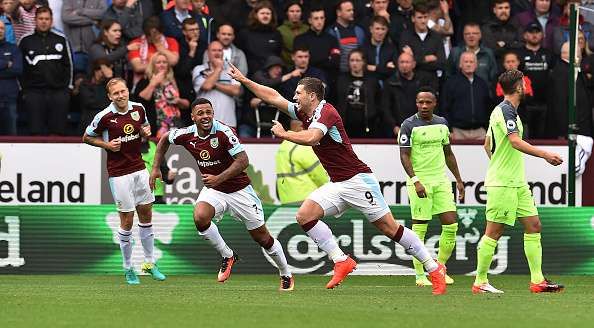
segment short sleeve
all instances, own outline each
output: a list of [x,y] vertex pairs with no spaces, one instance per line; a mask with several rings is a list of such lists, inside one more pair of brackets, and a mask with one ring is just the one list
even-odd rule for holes
[[409,122],[405,121],[401,124],[401,127],[398,136],[398,143],[400,147],[411,147],[411,134],[412,130]]
[[94,137],[97,137],[102,134],[105,129],[104,122],[103,124],[102,119],[105,115],[101,112],[96,114],[94,118],[86,129],[85,131],[87,135]]
[[506,135],[508,135],[512,133],[519,133],[519,129],[517,125],[517,113],[510,108],[506,106],[502,108],[503,119],[504,119]]
[[229,127],[229,129],[224,131],[224,132],[226,136],[227,149],[228,153],[232,156],[234,156],[241,152],[245,151],[245,150],[243,146],[240,142],[238,137],[235,132],[231,129]]
[[298,120],[297,113],[296,108],[297,110],[297,104],[295,103],[289,102],[288,107],[288,113],[291,119]]
[[313,121],[309,127],[309,129],[315,128],[320,129],[323,133],[325,135],[331,127],[335,126],[339,118],[338,113],[336,110],[328,108],[324,108],[318,113],[314,113]]
[[178,137],[184,134],[185,129],[174,128],[169,131],[168,140],[170,144],[179,144],[178,141]]
[[443,136],[442,145],[449,145],[450,143],[450,133],[447,120],[444,118],[442,123],[444,126],[442,127],[443,131]]

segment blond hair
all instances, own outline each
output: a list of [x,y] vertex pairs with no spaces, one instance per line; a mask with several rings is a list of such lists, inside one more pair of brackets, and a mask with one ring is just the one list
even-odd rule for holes
[[153,76],[157,74],[156,68],[155,68],[158,57],[161,56],[165,57],[168,63],[168,71],[166,75],[166,79],[170,82],[175,83],[174,74],[173,70],[167,59],[167,57],[164,53],[159,51],[153,54],[147,67],[145,73],[146,78],[150,80]]
[[107,82],[106,87],[107,93],[110,94],[110,88],[114,85],[118,83],[122,83],[123,84],[127,87],[127,84],[125,80],[119,77],[114,77],[116,78],[112,78]]

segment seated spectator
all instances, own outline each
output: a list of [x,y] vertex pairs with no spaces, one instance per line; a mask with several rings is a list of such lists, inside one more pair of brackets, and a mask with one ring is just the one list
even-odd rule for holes
[[483,45],[491,49],[495,52],[496,61],[499,65],[501,63],[503,54],[509,50],[517,49],[521,48],[520,33],[518,28],[511,19],[511,9],[509,0],[495,0],[493,3],[492,9],[494,17],[487,21],[482,27],[482,35]]
[[19,87],[17,78],[21,76],[23,67],[22,59],[22,55],[17,46],[12,43],[6,41],[4,36],[5,30],[5,26],[4,22],[0,21],[0,109],[0,135],[17,135],[17,98],[19,91]]
[[285,8],[286,18],[281,26],[277,27],[282,37],[283,43],[281,57],[285,62],[288,65],[292,63],[291,59],[293,50],[293,45],[295,37],[306,32],[309,28],[307,24],[303,23],[302,18],[302,4],[297,0],[292,0],[286,3]]
[[[562,14],[559,20],[559,25],[554,27],[553,33],[552,50],[556,55],[560,55],[562,43],[569,41],[569,13],[570,5],[573,3],[580,5],[580,0],[559,0],[559,3],[562,7]],[[594,48],[594,25],[586,21],[580,13],[578,21],[578,25],[579,30],[583,31],[590,48]]]
[[383,16],[377,16],[372,19],[370,29],[371,36],[367,42],[366,40],[362,48],[362,49],[367,60],[367,65],[366,69],[373,78],[377,79],[381,88],[383,85],[383,81],[393,74],[396,67],[393,60],[396,58],[397,50],[395,46],[391,43],[387,37],[388,27],[388,22]]
[[212,103],[213,107],[218,109],[215,112],[215,118],[225,124],[232,127],[237,127],[236,105],[234,97],[240,96],[241,91],[241,87],[240,83],[232,79],[227,72],[228,68],[223,59],[223,45],[218,41],[214,41],[209,45],[208,52],[208,62],[201,65],[196,66],[192,72],[194,89],[197,97],[206,98]]
[[296,48],[291,55],[293,65],[291,78],[283,82],[280,87],[280,92],[286,99],[292,99],[292,97],[299,81],[305,77],[314,77],[320,79],[324,84],[325,89],[328,90],[328,82],[323,71],[309,65],[309,59],[310,57],[308,49],[300,48]]
[[179,92],[174,76],[173,70],[170,65],[166,54],[157,51],[151,58],[150,63],[146,69],[145,78],[138,82],[136,89],[136,97],[145,107],[149,121],[154,117],[154,122],[151,122],[153,133],[158,139],[172,128],[182,127],[180,110],[188,110],[190,104],[189,100],[181,98]]
[[67,114],[69,109],[70,91],[73,87],[73,66],[70,55],[71,51],[69,42],[65,35],[51,29],[52,23],[52,10],[48,7],[39,7],[36,11],[35,24],[36,22],[35,32],[24,37],[18,45],[24,57],[23,74],[20,81],[23,95],[23,108],[28,114],[27,118],[31,135],[64,135],[66,131]]
[[425,74],[432,79],[431,87],[435,90],[439,90],[439,78],[442,74],[445,67],[445,54],[442,37],[437,33],[429,29],[427,24],[428,20],[428,15],[429,9],[425,4],[414,5],[414,11],[412,19],[414,28],[403,32],[400,39],[399,48],[400,50],[408,52],[413,55],[417,64],[416,68],[417,72]]
[[[294,41],[294,48],[304,48],[309,49],[310,55],[310,66],[323,70],[331,85],[335,85],[336,77],[337,76],[340,62],[340,47],[337,39],[324,31],[325,19],[325,13],[322,8],[318,7],[310,9],[308,21],[310,29],[306,32],[296,37]],[[333,99],[337,88],[332,88],[334,92],[326,93],[328,99]]]
[[15,12],[18,6],[18,0],[1,0],[0,3],[1,12],[0,19],[4,24],[4,29],[5,31],[4,36],[4,40],[9,43],[16,44],[16,40],[12,23],[12,18],[11,14]]
[[498,65],[496,61],[495,56],[492,50],[481,44],[481,39],[482,37],[480,27],[477,23],[469,22],[464,26],[463,35],[464,44],[453,48],[448,59],[448,66],[447,73],[448,77],[454,75],[458,72],[460,66],[459,63],[460,55],[464,52],[469,51],[476,54],[478,62],[477,75],[487,82],[490,87],[494,86],[497,77]]
[[433,31],[441,35],[443,40],[445,57],[447,58],[449,57],[452,45],[451,44],[451,36],[453,36],[454,32],[453,24],[449,14],[449,6],[447,0],[428,0],[429,16],[428,27]]
[[547,105],[547,83],[549,78],[549,74],[555,63],[554,55],[551,50],[542,47],[543,34],[541,25],[536,21],[526,27],[523,34],[524,36],[525,46],[518,51],[519,57],[523,63],[524,73],[532,82],[532,88],[535,95],[524,102],[526,110],[526,123],[530,128],[530,139],[540,139],[545,138],[545,124]]
[[144,34],[137,38],[131,41],[131,44],[138,45],[128,52],[128,59],[134,73],[133,85],[144,76],[147,67],[153,54],[157,52],[161,52],[167,56],[168,62],[170,67],[175,66],[179,60],[179,43],[173,38],[164,36],[162,26],[158,17],[150,17],[143,22],[143,30]]
[[[197,66],[202,64],[203,53],[205,53],[205,49],[200,48],[200,29],[197,21],[193,18],[186,18],[182,25],[184,38],[180,44],[180,58],[177,64],[174,68],[174,74],[179,90],[181,99],[196,99],[192,81],[192,70]],[[191,110],[181,112],[181,119],[184,125],[184,126],[192,125],[191,116]]]
[[[218,27],[217,31],[216,38],[223,46],[223,59],[231,63],[241,71],[244,75],[248,75],[248,66],[246,56],[244,52],[240,49],[233,43],[235,39],[235,32],[233,27],[229,24],[223,24]],[[208,62],[208,57],[206,52],[204,52],[203,57],[203,62]]]
[[34,32],[36,27],[35,16],[36,18],[36,11],[39,6],[35,2],[35,0],[20,0],[20,6],[17,6],[15,13],[11,13],[13,28],[17,44],[19,44],[21,40],[24,36]]
[[128,51],[139,50],[139,43],[132,43],[127,46],[122,39],[122,27],[116,20],[104,20],[101,24],[101,31],[98,37],[90,48],[89,53],[89,58],[91,62],[93,62],[99,59],[106,59],[112,68],[114,77],[120,77],[129,82],[129,70],[127,58]]
[[481,78],[475,74],[478,66],[476,55],[472,52],[463,52],[460,58],[460,72],[452,76],[446,80],[440,99],[440,114],[445,117],[449,123],[452,131],[451,135],[453,139],[464,140],[483,140],[485,136],[486,132],[485,128],[488,122],[491,109],[490,91],[486,82]]
[[552,49],[553,33],[554,29],[559,23],[559,16],[552,10],[553,4],[551,0],[534,0],[531,8],[514,16],[513,20],[515,25],[519,27],[523,32],[534,22],[538,23],[541,27],[541,31],[545,31],[542,39],[543,47],[547,49]]
[[142,7],[138,0],[112,0],[112,4],[108,7],[103,16],[103,20],[116,20],[122,28],[124,43],[127,43],[136,38],[141,36],[143,32],[142,27],[143,17],[141,9]]
[[366,65],[364,54],[360,49],[352,50],[348,57],[349,67],[349,72],[343,73],[338,77],[337,84],[338,103],[336,107],[342,118],[346,132],[351,138],[367,138],[376,136],[377,132],[377,125],[379,117],[376,103],[378,87],[377,80],[371,76],[365,71]]
[[248,64],[248,72],[254,72],[262,68],[266,58],[273,55],[280,56],[282,47],[282,36],[276,29],[277,24],[276,17],[272,4],[267,1],[261,1],[256,4],[250,13],[248,19],[247,27],[240,31],[238,39],[238,46],[245,52]]
[[431,81],[423,78],[415,73],[415,69],[416,63],[413,56],[410,53],[404,52],[398,57],[397,70],[389,79],[385,81],[381,99],[381,108],[383,113],[382,128],[382,136],[388,138],[393,138],[398,135],[402,122],[407,118],[417,112],[416,101],[416,96],[420,87],[431,85]]
[[348,60],[351,51],[360,47],[365,43],[366,38],[365,31],[354,23],[354,8],[352,0],[339,0],[336,6],[336,22],[328,27],[327,32],[334,37],[335,37],[339,44],[340,48],[340,63],[339,70],[344,73],[351,71]]
[[114,75],[110,61],[105,58],[100,58],[93,61],[91,65],[91,73],[80,85],[78,94],[81,113],[79,128],[82,134],[84,130],[92,121],[95,115],[107,107],[110,103],[106,88],[108,80],[115,76]]
[[101,19],[107,8],[105,0],[87,0],[83,1],[75,0],[64,0],[61,14],[64,25],[64,31],[71,43],[73,53],[74,71],[85,73],[88,71],[89,63],[88,53],[91,46],[96,37],[94,30],[96,23]]

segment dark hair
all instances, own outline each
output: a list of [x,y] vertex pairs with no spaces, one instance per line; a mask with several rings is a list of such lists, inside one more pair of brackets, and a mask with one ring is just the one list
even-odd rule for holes
[[285,14],[289,9],[290,7],[294,5],[298,5],[302,11],[303,13],[303,7],[300,1],[296,0],[291,0],[285,3],[284,8],[283,7]]
[[182,28],[183,30],[186,26],[198,24],[198,23],[195,18],[191,17],[187,17],[189,18],[184,19],[182,23]]
[[37,16],[43,13],[49,13],[53,18],[53,12],[51,8],[47,6],[41,6],[37,8],[35,14],[35,18],[39,17]]
[[313,92],[320,101],[324,99],[325,92],[325,88],[322,81],[320,79],[312,77],[306,77],[301,79],[298,83],[298,85],[303,85],[304,87],[304,91],[308,93],[309,93]]
[[217,28],[216,30],[218,34],[219,31],[220,33],[220,29],[224,26],[226,26],[231,27],[231,28],[235,34],[235,29],[232,24],[231,24],[227,22],[223,23],[221,23]]
[[303,45],[294,46],[292,52],[294,54],[299,51],[308,52],[310,52],[310,50],[306,45],[302,44]]
[[263,25],[258,21],[257,17],[257,13],[262,9],[268,9],[272,12],[272,17],[270,22],[267,26],[275,30],[277,26],[277,20],[275,10],[273,5],[267,0],[263,1],[257,2],[248,15],[247,26],[252,29],[256,28]]
[[418,95],[418,94],[426,92],[427,93],[431,93],[437,100],[437,94],[435,90],[430,86],[421,86],[418,90],[416,94]]
[[341,10],[342,6],[343,3],[347,3],[348,2],[354,5],[352,0],[339,0],[336,5],[335,7],[335,11]]
[[467,27],[478,27],[480,30],[481,25],[478,23],[474,21],[468,21],[470,22],[466,22],[463,26],[463,29]]
[[492,5],[492,7],[494,7],[499,4],[507,3],[511,5],[511,4],[510,0],[493,0]]
[[192,110],[193,110],[195,106],[203,104],[207,104],[211,106],[210,107],[214,109],[214,108],[212,104],[208,99],[204,98],[196,98],[192,103],[190,107],[191,109]]
[[91,66],[91,72],[96,72],[94,71],[100,70],[102,65],[109,66],[107,67],[112,66],[112,64],[108,59],[104,58],[99,58],[92,61]]
[[312,13],[321,11],[324,12],[324,17],[326,17],[325,10],[323,7],[319,6],[313,6],[309,11],[308,17],[310,18],[312,14]]
[[370,27],[371,26],[375,23],[382,25],[386,27],[389,27],[389,23],[387,19],[385,17],[381,16],[374,16],[371,21],[370,23]]
[[142,28],[145,35],[149,35],[151,30],[153,29],[157,29],[160,33],[163,33],[163,28],[160,21],[159,17],[155,16],[151,16],[143,21],[143,23]]
[[514,93],[517,87],[518,83],[522,83],[524,74],[518,70],[509,70],[511,71],[506,71],[499,76],[498,81],[502,88],[504,95],[510,95]]
[[121,25],[118,20],[110,19],[105,19],[100,22],[100,32],[95,42],[98,43],[107,43],[107,38],[104,33],[108,30],[115,24]]
[[418,3],[413,6],[413,15],[417,13],[417,12],[423,14],[428,14],[429,12],[429,7],[424,3]]
[[351,56],[356,53],[359,53],[361,56],[365,64],[367,62],[366,58],[365,53],[361,48],[357,48],[352,50],[351,50],[348,55],[347,60],[350,60]]

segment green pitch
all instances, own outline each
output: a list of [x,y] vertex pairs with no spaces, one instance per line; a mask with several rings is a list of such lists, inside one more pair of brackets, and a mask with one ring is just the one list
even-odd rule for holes
[[413,278],[400,276],[351,276],[335,290],[325,290],[326,276],[296,276],[296,290],[291,293],[278,293],[278,277],[270,275],[233,275],[226,284],[217,284],[214,275],[172,276],[165,282],[152,281],[148,276],[141,276],[141,286],[125,286],[123,276],[71,275],[0,275],[0,322],[2,327],[180,327],[303,327],[477,327],[580,327],[592,324],[594,301],[594,276],[555,276],[551,278],[567,285],[566,291],[559,294],[529,294],[527,276],[493,276],[491,282],[505,291],[504,295],[472,295],[470,291],[471,277],[455,276],[456,284],[450,287],[446,296],[433,297],[429,288],[415,288]]

